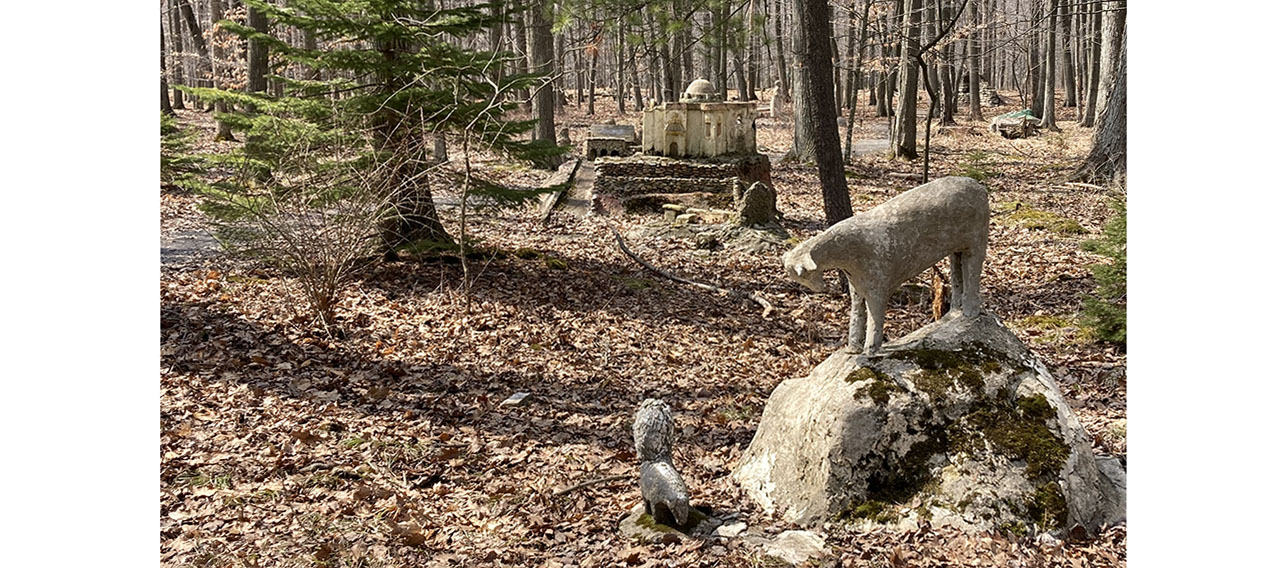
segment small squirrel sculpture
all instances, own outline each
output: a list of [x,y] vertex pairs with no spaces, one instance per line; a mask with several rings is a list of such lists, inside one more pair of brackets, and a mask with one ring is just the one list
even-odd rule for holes
[[[655,399],[645,399],[638,409],[632,429],[637,453],[641,462],[640,477],[640,487],[646,510],[657,522],[666,524],[666,520],[672,520],[676,526],[681,527],[687,524],[690,507],[688,493],[683,480],[673,465],[672,450],[674,439],[674,424],[670,408],[665,402]],[[662,515],[663,510],[668,518],[664,519]]]

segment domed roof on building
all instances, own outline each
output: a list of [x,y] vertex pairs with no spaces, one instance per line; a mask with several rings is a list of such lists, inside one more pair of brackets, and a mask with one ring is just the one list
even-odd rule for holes
[[717,90],[711,82],[705,79],[700,78],[693,81],[689,84],[681,98],[681,102],[698,101],[717,101],[722,99]]

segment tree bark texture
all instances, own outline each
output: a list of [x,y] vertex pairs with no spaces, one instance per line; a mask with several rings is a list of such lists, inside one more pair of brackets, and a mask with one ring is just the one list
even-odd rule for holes
[[797,150],[803,142],[813,142],[808,149],[813,153],[807,158],[817,162],[826,219],[829,226],[853,215],[844,169],[836,120],[835,95],[831,84],[832,78],[831,44],[829,18],[829,7],[826,0],[795,0],[801,33],[797,37],[800,41],[796,53],[799,90],[796,96],[797,116],[810,126],[809,141],[802,141],[799,135],[801,122],[797,122]]
[[1124,23],[1121,29],[1121,47],[1113,86],[1097,125],[1092,142],[1092,149],[1073,178],[1087,181],[1110,181],[1119,180],[1124,184],[1126,175],[1127,127],[1127,95],[1126,34]]
[[912,159],[919,157],[916,149],[917,115],[918,70],[916,58],[920,50],[919,33],[921,0],[904,0],[903,28],[903,40],[899,71],[900,88],[898,104],[891,141],[891,150],[895,158]]

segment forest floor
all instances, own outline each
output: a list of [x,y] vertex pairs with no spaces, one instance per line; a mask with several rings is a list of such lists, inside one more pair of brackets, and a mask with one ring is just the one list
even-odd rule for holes
[[[209,254],[163,264],[160,279],[160,554],[165,566],[761,566],[774,564],[759,547],[719,538],[640,546],[621,537],[616,524],[640,499],[633,480],[600,483],[559,496],[555,492],[578,483],[637,471],[629,426],[638,403],[646,397],[664,398],[677,413],[676,465],[688,481],[693,501],[726,516],[736,513],[769,535],[792,527],[759,511],[730,480],[730,472],[754,434],[764,403],[779,381],[805,375],[844,342],[849,304],[833,274],[830,293],[813,294],[783,278],[779,252],[701,251],[685,240],[634,235],[629,246],[649,262],[678,275],[766,297],[778,310],[766,318],[757,306],[660,279],[622,255],[606,227],[638,228],[652,216],[574,218],[560,212],[545,226],[532,208],[475,214],[468,223],[471,237],[506,253],[471,262],[468,301],[458,258],[384,263],[345,290],[339,311],[343,338],[329,337],[312,326],[293,280],[270,269]],[[1009,142],[958,116],[962,129],[932,139],[931,177],[972,173],[987,179],[994,213],[982,287],[984,308],[996,314],[1045,361],[1101,453],[1126,457],[1126,353],[1091,339],[1076,318],[1094,284],[1088,267],[1106,260],[1080,249],[1080,242],[1098,234],[1111,213],[1109,191],[1062,184],[1088,150],[1092,131],[1075,125],[1075,109],[1059,108],[1060,132]],[[819,528],[840,566],[1124,566],[1127,529],[1118,525],[1089,540],[1054,542],[933,530],[866,530],[835,522]],[[772,175],[789,233],[805,238],[824,227],[816,170],[808,165],[775,164]],[[878,152],[855,158],[847,170],[855,210],[866,210],[913,186],[921,165],[889,159]],[[161,192],[161,240],[202,230],[204,223],[192,195]],[[891,306],[886,337],[899,337],[931,321],[928,299]],[[488,157],[480,169],[495,181],[532,186],[548,174]],[[633,121],[638,112],[621,117],[606,99],[597,118],[569,109],[556,119],[579,141],[592,120]],[[761,151],[780,155],[790,146],[791,120],[759,120]],[[864,105],[854,139],[875,138],[886,122]],[[180,110],[180,120],[208,141],[214,130],[208,114]],[[499,405],[516,391],[533,393],[524,407]],[[1011,216],[1015,204],[1052,215]],[[202,151],[225,151],[232,143],[203,142]],[[987,118],[1019,107],[985,107]],[[540,252],[534,259],[511,254],[522,247]]]

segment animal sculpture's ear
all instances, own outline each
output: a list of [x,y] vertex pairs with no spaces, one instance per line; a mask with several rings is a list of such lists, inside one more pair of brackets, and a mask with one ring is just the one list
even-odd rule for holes
[[810,253],[806,252],[801,259],[801,263],[805,271],[811,272],[817,270],[818,267],[815,262],[812,258]]

